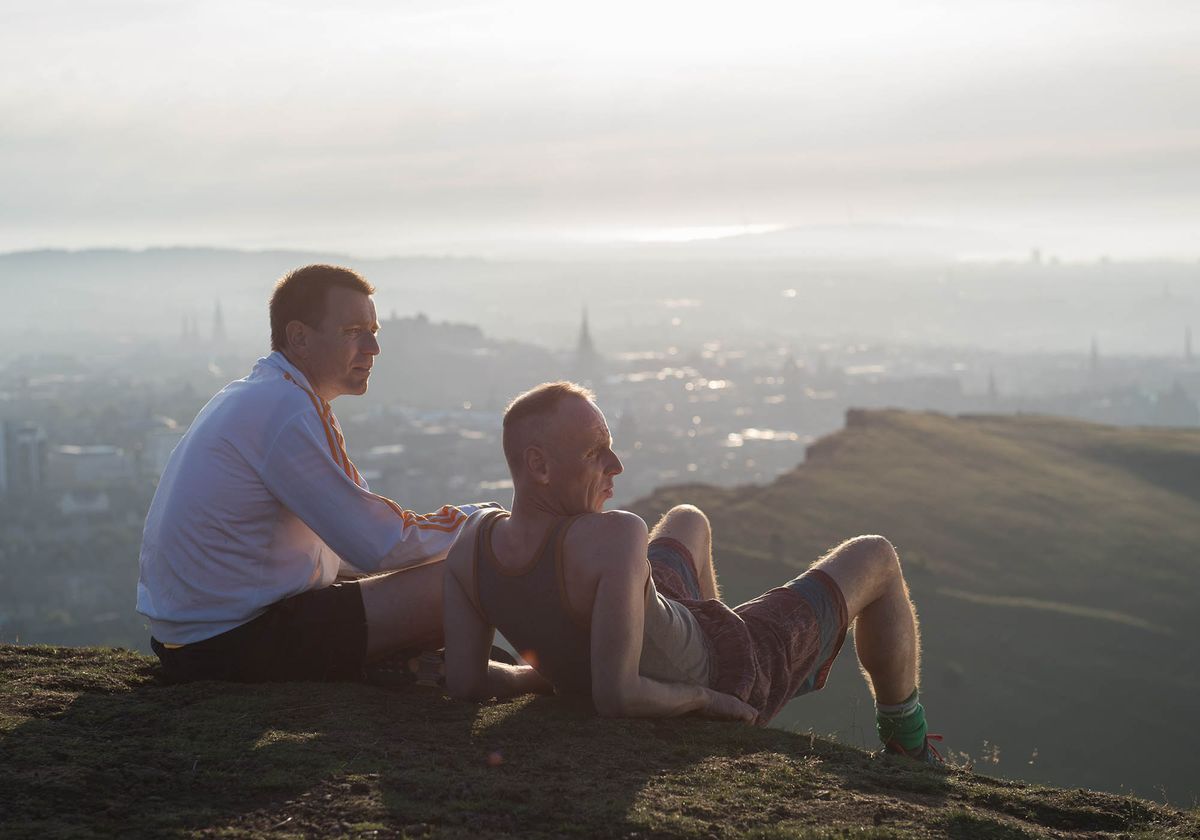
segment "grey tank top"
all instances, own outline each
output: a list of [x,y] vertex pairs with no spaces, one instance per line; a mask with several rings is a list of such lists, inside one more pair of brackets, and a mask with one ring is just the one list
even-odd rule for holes
[[[563,564],[563,547],[569,528],[579,516],[560,519],[552,525],[529,562],[516,569],[503,569],[492,549],[492,529],[504,511],[488,511],[477,529],[473,557],[476,603],[490,625],[495,626],[522,655],[562,693],[591,695],[590,618],[572,609],[567,598]],[[682,605],[660,595],[649,580],[646,590],[645,629],[638,673],[661,681],[708,685],[710,673],[710,647],[693,614]]]

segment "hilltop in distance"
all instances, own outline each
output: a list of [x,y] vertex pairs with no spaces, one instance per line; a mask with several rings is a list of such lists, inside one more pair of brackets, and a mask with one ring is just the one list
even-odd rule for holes
[[[1200,790],[1194,759],[1200,744],[1194,723],[1195,697],[1200,695],[1200,615],[1194,602],[1200,565],[1200,431],[1117,428],[1043,416],[959,417],[891,411],[848,413],[846,429],[812,444],[806,462],[769,485],[728,489],[689,485],[663,489],[634,507],[650,521],[674,503],[693,502],[711,514],[719,576],[728,601],[735,603],[789,579],[839,540],[861,533],[882,533],[896,544],[923,623],[923,697],[934,730],[947,734],[949,745],[994,773],[1064,785],[1123,790],[1191,805]],[[823,693],[793,702],[778,720],[779,725],[834,733],[853,745],[873,744],[871,706],[847,645]]]

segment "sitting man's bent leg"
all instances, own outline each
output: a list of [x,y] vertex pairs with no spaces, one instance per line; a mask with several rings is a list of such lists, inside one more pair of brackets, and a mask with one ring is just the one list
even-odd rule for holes
[[206,680],[249,682],[293,681],[351,681],[361,679],[367,643],[367,628],[359,583],[339,583],[302,593],[271,605],[258,617],[218,636],[178,647],[164,645],[152,639],[152,646],[162,662],[166,679],[171,682]]
[[360,581],[366,624],[366,661],[372,662],[400,650],[434,650],[443,646],[442,604],[443,562],[437,562],[366,578]]
[[175,649],[153,642],[169,681],[218,680],[251,682],[304,680],[317,681],[360,680],[364,675],[364,666],[398,651],[434,650],[442,646],[442,563],[437,563],[340,583],[305,592],[274,604],[256,619],[211,639]]

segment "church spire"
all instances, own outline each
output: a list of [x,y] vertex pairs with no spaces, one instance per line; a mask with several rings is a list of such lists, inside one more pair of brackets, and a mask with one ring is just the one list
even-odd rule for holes
[[585,304],[582,310],[582,315],[580,331],[577,346],[577,355],[581,357],[595,354],[595,347],[590,333],[587,308]]
[[601,358],[595,347],[590,330],[586,304],[583,308],[580,330],[576,348],[575,367],[575,375],[584,382],[598,380],[601,370]]
[[226,339],[226,333],[222,310],[219,299],[216,299],[215,303],[212,332],[212,343],[218,346],[224,344]]

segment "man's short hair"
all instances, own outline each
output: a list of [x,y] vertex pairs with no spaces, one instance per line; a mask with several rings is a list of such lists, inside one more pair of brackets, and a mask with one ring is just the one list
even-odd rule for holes
[[374,294],[376,288],[358,273],[348,268],[324,264],[314,264],[295,269],[276,282],[269,305],[272,350],[284,350],[287,345],[286,326],[292,321],[296,320],[314,328],[318,327],[324,313],[328,290],[334,287],[342,287],[368,295]]
[[590,401],[594,401],[595,395],[590,389],[569,381],[558,381],[541,384],[515,397],[506,407],[503,417],[502,443],[505,457],[514,479],[519,469],[527,436],[519,433],[532,422],[547,419],[564,399],[571,397],[579,397]]

